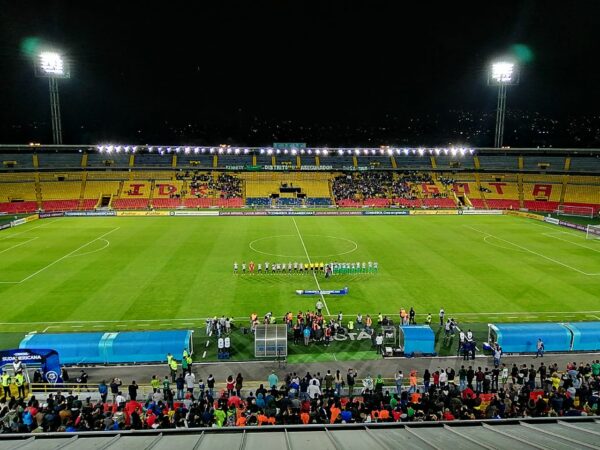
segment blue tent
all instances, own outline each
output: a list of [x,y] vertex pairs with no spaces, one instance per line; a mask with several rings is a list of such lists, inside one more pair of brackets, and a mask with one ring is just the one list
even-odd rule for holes
[[411,356],[416,353],[425,354],[435,354],[435,336],[433,331],[430,327],[425,325],[419,326],[412,325],[414,326],[399,326],[399,331],[400,347],[403,347],[405,356]]
[[573,334],[573,341],[572,350],[577,351],[596,351],[600,350],[600,322],[577,322],[575,323],[566,323],[565,325],[570,329]]
[[504,352],[511,353],[535,353],[537,350],[537,342],[540,337],[544,344],[545,351],[571,351],[571,340],[572,336],[571,332],[565,325],[557,323],[504,323],[502,324],[489,324],[490,342],[497,342],[502,348]]
[[19,348],[24,349],[47,348],[57,350],[62,364],[95,364],[118,363],[141,363],[165,361],[167,352],[173,354],[177,359],[181,358],[183,350],[192,351],[192,330],[176,330],[171,331],[116,332],[96,333],[67,333],[45,334],[29,334],[21,341]]

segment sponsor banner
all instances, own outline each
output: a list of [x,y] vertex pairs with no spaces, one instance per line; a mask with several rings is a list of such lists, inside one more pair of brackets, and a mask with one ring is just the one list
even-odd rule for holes
[[315,216],[358,216],[363,215],[364,211],[315,211]]
[[169,211],[117,211],[116,214],[118,216],[165,216],[169,215]]
[[314,215],[314,211],[278,211],[274,210],[276,211],[267,211],[267,215],[272,216],[310,216]]
[[544,217],[544,222],[550,223],[555,225],[559,225],[560,221],[558,219],[550,217]]
[[11,223],[6,223],[4,224],[0,224],[0,230],[2,230],[6,229],[11,228]]
[[11,222],[11,226],[15,227],[26,223],[26,221],[23,217],[22,219],[18,219]]
[[375,215],[409,215],[411,211],[405,210],[402,210],[398,211],[361,211],[362,215],[368,216]]
[[471,210],[468,209],[464,210],[459,210],[458,214],[467,215],[502,215],[504,211],[500,210]]
[[61,211],[60,212],[56,211],[58,212],[50,212],[40,213],[39,216],[40,219],[57,217],[61,217],[65,215],[65,213]]
[[171,216],[218,216],[220,212],[216,211],[212,210],[212,211],[208,210],[210,211],[174,211],[166,212],[165,213],[160,215],[165,215],[167,214]]
[[543,221],[544,217],[540,215],[536,214],[518,211],[510,210],[504,210],[504,214],[514,216],[528,218],[536,220]]
[[459,211],[455,210],[428,210],[424,209],[426,210],[412,210],[410,211],[410,215],[457,215]]
[[331,165],[322,165],[318,166],[314,165],[302,165],[300,168],[301,171],[328,171],[333,170],[333,166]]
[[116,216],[116,212],[114,211],[68,211],[64,213],[64,215],[70,217],[94,216]]
[[348,294],[349,290],[347,286],[342,289],[334,290],[296,290],[296,294],[299,295],[307,295],[311,296],[318,295],[344,295]]
[[219,211],[218,214],[220,216],[266,216],[268,212],[264,211]]
[[38,214],[33,214],[35,215],[31,215],[24,218],[26,222],[31,222],[39,219],[39,218]]
[[561,226],[586,232],[587,231],[587,227],[583,225],[575,224],[573,223],[560,220],[558,224]]

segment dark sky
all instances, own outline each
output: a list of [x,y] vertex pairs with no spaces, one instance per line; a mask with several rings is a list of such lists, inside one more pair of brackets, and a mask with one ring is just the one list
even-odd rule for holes
[[431,113],[447,109],[494,110],[496,91],[486,86],[486,67],[493,56],[508,53],[514,44],[525,44],[531,51],[534,59],[522,68],[521,85],[509,91],[509,107],[558,115],[599,112],[598,61],[600,54],[600,4],[597,0],[557,1],[384,1],[247,1],[121,1],[0,0],[0,120],[8,124],[47,120],[49,114],[47,82],[34,78],[31,62],[22,54],[21,43],[29,36],[62,48],[73,62],[72,78],[60,83],[63,118],[67,128],[82,125],[90,129],[131,129],[165,121],[227,121],[236,115],[330,123],[373,123],[386,114],[404,115]]

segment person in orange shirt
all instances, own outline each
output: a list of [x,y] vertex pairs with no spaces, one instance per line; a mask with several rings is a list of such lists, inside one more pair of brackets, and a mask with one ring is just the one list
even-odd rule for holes
[[257,416],[258,426],[262,426],[264,424],[268,423],[268,418],[261,410]]
[[237,427],[241,427],[246,426],[247,419],[246,418],[244,415],[240,415],[237,419],[236,421],[236,425]]
[[417,373],[415,369],[410,370],[409,381],[410,386],[408,391],[409,393],[413,393],[417,391]]
[[385,409],[382,409],[379,413],[379,415],[380,421],[385,422],[389,421],[390,417],[389,411]]
[[341,413],[341,411],[338,406],[334,404],[330,409],[331,414],[330,423],[332,424],[336,423],[336,421],[340,415]]
[[300,414],[300,418],[303,424],[307,425],[308,424],[310,420],[310,416],[309,413],[305,412],[303,412]]

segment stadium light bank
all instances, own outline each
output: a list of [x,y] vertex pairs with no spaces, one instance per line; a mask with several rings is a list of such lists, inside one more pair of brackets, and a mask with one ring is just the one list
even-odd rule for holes
[[288,149],[281,150],[270,147],[238,147],[222,146],[218,147],[135,145],[102,144],[94,146],[99,153],[134,153],[142,151],[150,153],[156,152],[161,155],[174,153],[176,154],[183,153],[187,155],[194,154],[217,154],[222,156],[233,155],[247,155],[251,154],[260,155],[287,155],[354,156],[432,156],[446,155],[457,157],[475,154],[475,148],[454,146],[448,147],[432,147],[400,148],[384,146],[376,148],[316,148]]
[[519,81],[519,72],[518,67],[513,61],[507,60],[501,60],[491,63],[488,76],[488,85],[498,87],[497,109],[495,135],[494,147],[501,148],[503,143],[504,125],[506,102],[507,87],[513,85],[517,85]]
[[58,85],[58,79],[70,79],[70,61],[57,51],[44,50],[40,52],[34,60],[34,65],[35,75],[40,78],[48,78],[49,82],[50,101],[53,142],[56,146],[62,144],[62,131]]

